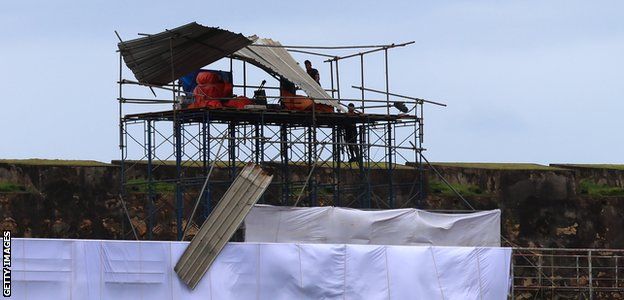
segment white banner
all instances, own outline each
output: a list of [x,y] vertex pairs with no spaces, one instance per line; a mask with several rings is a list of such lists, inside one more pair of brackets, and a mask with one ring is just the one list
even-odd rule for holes
[[277,244],[231,243],[226,246],[195,290],[191,291],[181,282],[172,269],[188,243],[184,242],[153,242],[31,239],[12,239],[12,299],[108,299],[112,300],[207,299],[445,299],[506,299],[508,290],[511,248],[347,245],[317,244]]
[[500,210],[483,211],[471,213],[453,214],[435,213],[414,209],[374,210],[362,210],[333,207],[292,207],[256,205],[245,219],[245,241],[250,242],[311,243],[348,244],[459,246],[477,246],[496,247],[500,246]]

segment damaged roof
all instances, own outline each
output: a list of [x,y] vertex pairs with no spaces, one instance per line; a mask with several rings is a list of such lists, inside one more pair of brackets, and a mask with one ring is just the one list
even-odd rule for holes
[[330,105],[342,111],[342,109],[336,100],[333,100],[329,94],[313,79],[307,73],[294,59],[286,49],[277,41],[270,39],[262,38],[257,40],[252,44],[238,51],[233,55],[240,59],[248,62],[268,72],[277,74],[287,79],[298,86],[310,97],[314,99],[318,103]]
[[255,36],[249,37],[222,29],[214,27],[207,27],[194,22],[159,33],[136,39],[118,43],[119,50],[127,66],[134,74],[137,80],[142,83],[161,86],[170,83],[183,76],[221,59],[230,56],[250,63],[270,73],[282,76],[298,86],[317,103],[330,105],[341,111],[345,110],[316,82],[312,79],[279,42],[269,39],[259,39]]
[[178,78],[229,55],[253,42],[242,34],[237,34],[226,30],[213,27],[207,27],[194,22],[156,34],[136,39],[118,43],[119,50],[126,64],[132,71],[139,82],[156,85],[164,85],[173,81]]

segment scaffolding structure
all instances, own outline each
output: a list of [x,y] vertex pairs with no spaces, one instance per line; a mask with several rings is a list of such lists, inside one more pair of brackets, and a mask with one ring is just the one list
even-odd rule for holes
[[[260,202],[281,205],[321,206],[326,205],[366,208],[422,207],[420,202],[424,197],[424,171],[422,161],[423,125],[423,106],[428,103],[445,106],[437,102],[391,93],[389,87],[388,51],[414,42],[399,44],[335,47],[283,46],[289,51],[327,57],[330,71],[331,88],[326,90],[344,107],[347,102],[358,103],[357,114],[318,111],[313,107],[312,111],[296,111],[271,108],[258,110],[223,108],[182,109],[178,104],[185,95],[179,80],[163,85],[152,85],[124,78],[124,66],[121,52],[119,60],[119,138],[122,196],[132,190],[144,192],[148,239],[152,238],[155,217],[163,206],[170,205],[175,214],[178,239],[183,239],[182,232],[189,215],[189,205],[185,205],[190,198],[199,194],[198,188],[206,181],[206,190],[202,195],[202,208],[196,223],[202,222],[245,162],[253,162],[274,169],[275,180]],[[352,86],[362,92],[359,99],[341,98],[339,62],[352,58],[360,58],[360,86]],[[382,51],[384,58],[385,90],[377,90],[364,86],[365,56]],[[169,109],[126,114],[127,106],[137,104],[164,104]],[[150,89],[156,98],[155,89],[171,94],[169,99],[160,99],[129,97],[137,89]],[[315,49],[355,49],[361,52],[342,56],[311,52]],[[243,82],[233,85],[246,95],[247,91],[259,87],[247,84],[247,63],[242,61]],[[157,197],[164,189],[174,194],[173,204],[157,203]],[[348,126],[357,128],[357,143],[350,143],[345,138],[345,130]],[[397,102],[408,108],[408,112],[392,113]],[[231,55],[222,58],[229,61],[231,73],[237,58]],[[381,95],[378,100],[365,97],[365,92]],[[349,147],[357,149],[358,157],[349,156]],[[213,165],[220,171],[206,179]],[[280,87],[264,87],[277,91]],[[276,101],[281,98],[268,96]]]

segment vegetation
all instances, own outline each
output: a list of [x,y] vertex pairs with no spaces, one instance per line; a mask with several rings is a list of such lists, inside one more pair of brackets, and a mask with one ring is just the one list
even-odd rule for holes
[[464,168],[489,169],[500,170],[563,170],[560,168],[542,165],[529,163],[472,163],[450,162],[433,162],[432,165],[436,166],[457,167]]
[[602,169],[623,170],[624,170],[624,165],[620,164],[562,164],[562,166],[577,167],[583,168]]
[[47,159],[0,159],[0,164],[30,165],[45,166],[112,166],[106,163],[96,161],[88,160],[69,160]]
[[[372,162],[369,164],[365,164],[365,167],[368,167],[372,169],[387,169],[389,164],[385,162],[380,162],[378,163]],[[203,168],[201,161],[183,161],[181,166],[190,167],[194,167]],[[344,168],[359,169],[359,164],[355,162],[342,162],[340,167]],[[160,160],[151,162],[155,165],[175,166],[175,161],[171,160],[161,161]],[[215,167],[222,168],[229,167],[229,161],[218,161],[215,163]],[[319,161],[317,167],[317,168],[321,167],[330,168],[334,167],[332,162],[325,162]],[[297,161],[290,161],[289,164],[293,166],[307,166],[307,162]],[[415,167],[404,165],[398,164],[394,164],[394,169],[412,169]],[[145,164],[148,162],[144,160],[140,161],[130,160],[125,163],[134,164]],[[236,167],[243,167],[248,163],[240,161],[235,162]],[[211,163],[209,161],[209,166]]]
[[[144,179],[132,179],[127,181],[128,188],[131,192],[146,193],[149,191],[148,185],[148,181]],[[169,193],[175,193],[175,183],[171,182],[152,182],[152,191],[155,193],[162,193],[160,194]]]
[[12,183],[8,182],[0,182],[0,192],[25,192],[27,191],[26,187]]
[[[452,187],[463,196],[483,196],[488,194],[482,190],[477,186],[473,185],[451,184]],[[456,196],[455,192],[444,182],[435,180],[436,181],[430,181],[429,184],[430,192],[433,194],[448,196]]]
[[624,188],[611,186],[603,184],[599,184],[589,179],[582,179],[580,182],[580,193],[592,196],[624,196]]
[[[173,160],[154,160],[151,164],[158,166],[175,166],[177,161]],[[192,167],[203,168],[203,164],[202,161],[181,161],[181,165],[185,167]],[[229,167],[229,161],[218,161],[215,163],[215,167],[222,168]],[[147,160],[125,160],[126,164],[147,164]],[[246,162],[237,161],[235,164],[236,167],[244,167],[246,164]],[[208,167],[213,163],[209,162]]]
[[4,181],[0,181],[0,193],[35,193],[36,191],[34,187],[22,185]]

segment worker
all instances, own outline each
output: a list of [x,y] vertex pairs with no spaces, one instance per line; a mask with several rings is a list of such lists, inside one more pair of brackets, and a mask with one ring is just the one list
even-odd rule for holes
[[[349,162],[355,162],[359,161],[360,157],[359,152],[360,154],[357,138],[358,134],[357,129],[355,123],[350,123],[344,126],[345,135],[345,139],[347,144],[348,152],[350,157]],[[347,116],[353,116],[357,114],[355,111],[355,107],[353,103],[349,103],[348,106]]]
[[314,68],[312,68],[312,65],[310,61],[309,60],[305,60],[304,65],[305,63],[306,70],[309,75],[320,85],[320,76],[318,70]]

